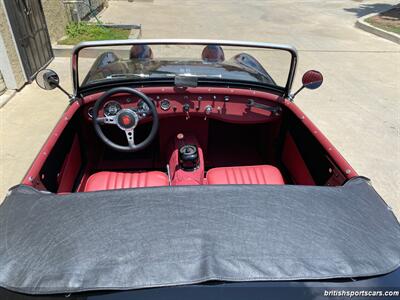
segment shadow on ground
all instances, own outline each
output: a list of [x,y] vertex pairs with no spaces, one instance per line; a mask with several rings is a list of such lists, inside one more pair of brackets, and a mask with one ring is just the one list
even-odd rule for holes
[[393,7],[393,5],[382,3],[376,3],[372,4],[361,4],[356,8],[344,8],[345,12],[349,12],[354,14],[359,18],[369,14],[376,13],[383,11],[388,10]]
[[391,9],[390,10],[385,12],[381,14],[380,15],[386,19],[388,19],[399,22],[400,20],[400,4],[396,5]]

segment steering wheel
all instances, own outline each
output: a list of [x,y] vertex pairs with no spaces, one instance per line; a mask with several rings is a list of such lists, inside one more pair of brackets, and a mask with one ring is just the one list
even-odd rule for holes
[[[159,120],[155,105],[146,95],[132,88],[124,87],[116,87],[104,93],[96,102],[93,108],[93,117],[92,117],[94,128],[96,133],[103,142],[110,147],[118,151],[125,152],[135,152],[143,149],[149,145],[154,139],[157,133],[159,126]],[[99,108],[103,106],[104,102],[113,95],[118,94],[119,93],[127,93],[131,95],[137,96],[146,103],[152,116],[152,127],[150,132],[146,139],[139,144],[135,144],[134,137],[134,130],[143,117],[134,110],[129,108],[124,108],[118,111],[117,115],[111,116],[98,117]],[[128,143],[128,146],[117,144],[111,141],[104,133],[100,125],[104,124],[111,124],[115,125],[120,129],[125,132]]]

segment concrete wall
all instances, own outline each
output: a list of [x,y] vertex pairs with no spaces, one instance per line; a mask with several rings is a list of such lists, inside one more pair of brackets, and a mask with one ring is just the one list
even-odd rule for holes
[[12,34],[8,19],[5,12],[5,8],[2,0],[0,0],[0,70],[8,89],[18,89],[22,87],[26,82],[25,73],[22,67],[20,60]]
[[97,11],[108,5],[108,0],[84,0],[86,4],[64,4],[64,0],[41,0],[46,21],[52,43],[54,43],[65,35],[65,28],[69,22],[73,20],[73,11],[76,11],[79,15],[79,19],[84,19],[87,17],[91,18],[90,14],[89,5],[90,3],[93,11]]
[[64,5],[62,0],[41,0],[44,13],[49,33],[51,41],[54,43],[55,42],[65,35],[65,28],[69,21],[67,14],[67,7]]
[[65,5],[63,0],[41,0],[51,41],[54,43],[55,42],[65,35],[65,28],[68,23],[74,19],[74,15],[78,14],[80,19],[90,18],[89,4],[91,4],[92,10],[96,12],[100,10],[108,5],[108,0],[84,0],[86,4],[68,4],[68,0],[67,0]]

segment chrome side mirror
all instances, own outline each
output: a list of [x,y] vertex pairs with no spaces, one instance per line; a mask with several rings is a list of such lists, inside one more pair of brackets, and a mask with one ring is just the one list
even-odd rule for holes
[[54,89],[59,86],[59,77],[57,73],[52,70],[48,69],[44,69],[44,70],[39,71],[36,76],[36,82],[40,88],[47,90],[50,90]]
[[72,99],[72,96],[65,90],[59,85],[59,77],[57,73],[50,69],[43,69],[36,74],[36,82],[39,87],[45,90],[52,90],[56,88],[57,88],[67,95],[70,100]]
[[293,94],[289,95],[289,97],[288,97],[290,101],[293,101],[296,95],[304,88],[310,89],[313,90],[318,88],[322,85],[323,81],[323,75],[318,71],[314,70],[310,70],[306,72],[305,72],[302,78],[302,87],[299,89]]

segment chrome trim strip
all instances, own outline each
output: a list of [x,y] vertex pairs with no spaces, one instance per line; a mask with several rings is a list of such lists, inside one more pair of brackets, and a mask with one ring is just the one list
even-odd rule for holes
[[77,98],[79,91],[78,64],[79,53],[83,48],[114,46],[126,46],[138,44],[159,45],[165,44],[166,45],[200,45],[217,44],[223,46],[237,46],[259,48],[274,49],[287,51],[291,53],[292,58],[288,78],[285,89],[285,97],[289,96],[295,74],[297,62],[297,57],[298,57],[296,48],[290,45],[279,44],[258,42],[252,42],[228,40],[191,39],[141,39],[139,40],[116,40],[94,41],[80,43],[73,48],[71,61],[72,69],[73,95]]

